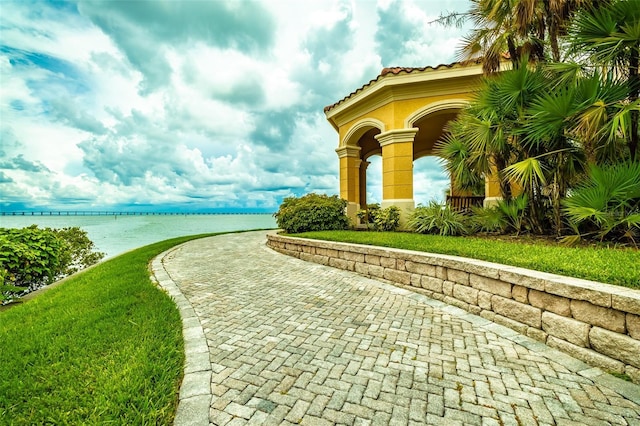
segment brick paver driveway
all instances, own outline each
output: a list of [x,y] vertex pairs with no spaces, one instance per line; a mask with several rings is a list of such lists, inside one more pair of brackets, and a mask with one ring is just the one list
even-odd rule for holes
[[[156,272],[164,266],[165,281],[173,281],[188,301],[186,324],[198,326],[186,329],[185,338],[195,337],[201,323],[209,353],[187,342],[187,348],[197,360],[187,366],[181,397],[204,400],[210,424],[373,424],[517,425],[542,424],[561,425],[640,424],[640,387],[620,380],[510,330],[414,292],[344,271],[305,262],[274,252],[265,246],[265,231],[224,235],[190,242],[166,254],[154,263]],[[188,424],[202,409],[197,404],[179,409],[179,423]],[[191,380],[204,377],[211,386],[200,387]]]

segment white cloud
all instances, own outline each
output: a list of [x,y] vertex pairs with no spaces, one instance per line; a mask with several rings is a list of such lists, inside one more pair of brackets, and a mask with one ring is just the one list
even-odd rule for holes
[[[415,35],[435,13],[432,3],[404,0],[398,8],[394,2],[316,0],[301,2],[100,2],[64,3],[5,1],[0,16],[0,76],[3,85],[0,94],[0,188],[4,201],[2,208],[22,207],[89,208],[190,205],[195,209],[241,207],[274,210],[285,196],[310,192],[338,193],[337,135],[325,119],[321,110],[376,76],[386,60],[407,61],[401,65],[434,65],[447,60],[458,33],[450,30]],[[440,190],[441,181],[428,172],[427,166],[416,174],[416,187]],[[400,34],[401,45],[394,46],[386,34],[395,28]],[[370,183],[381,185],[380,174],[371,173]],[[392,13],[380,18],[381,9]],[[451,2],[443,1],[442,8],[449,8]]]

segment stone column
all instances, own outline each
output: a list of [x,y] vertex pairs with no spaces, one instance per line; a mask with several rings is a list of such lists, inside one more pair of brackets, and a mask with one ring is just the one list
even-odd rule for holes
[[493,165],[491,165],[491,172],[485,176],[485,194],[484,207],[490,207],[496,205],[502,198],[500,183],[496,167]]
[[379,141],[382,151],[383,175],[383,200],[381,206],[383,209],[393,204],[401,210],[401,224],[406,223],[406,219],[410,213],[415,207],[415,203],[413,197],[413,148],[414,138],[419,129],[417,128],[412,128],[408,129],[397,129],[385,132],[374,137]]
[[368,165],[371,163],[363,160],[360,165],[359,174],[359,181],[360,185],[359,194],[359,203],[361,209],[365,209],[367,204],[366,184],[367,184],[366,176]]
[[340,198],[347,200],[348,204],[346,214],[356,223],[357,218],[356,214],[360,207],[360,165],[361,161],[360,156],[361,147],[348,146],[336,149],[340,162]]

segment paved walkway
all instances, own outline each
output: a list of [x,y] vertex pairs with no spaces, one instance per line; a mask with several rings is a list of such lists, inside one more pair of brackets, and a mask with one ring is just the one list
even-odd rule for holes
[[192,241],[159,257],[154,263],[155,275],[176,299],[184,318],[188,359],[176,423],[185,424],[238,425],[242,424],[373,425],[437,424],[450,425],[587,425],[624,424],[640,425],[640,387],[615,378],[570,357],[494,323],[410,291],[344,271],[302,261],[274,252],[265,246],[265,231],[226,235]]

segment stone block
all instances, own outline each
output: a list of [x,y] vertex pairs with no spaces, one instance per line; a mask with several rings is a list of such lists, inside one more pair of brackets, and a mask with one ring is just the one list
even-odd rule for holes
[[572,344],[566,341],[550,335],[547,339],[546,344],[551,347],[557,349],[591,365],[602,368],[606,371],[620,373],[624,372],[624,363],[603,354],[590,349],[580,347]]
[[470,279],[470,285],[476,289],[484,291],[501,296],[507,298],[511,298],[511,283],[506,282],[494,279],[473,274],[471,274]]
[[601,353],[616,359],[620,360],[637,368],[640,368],[640,341],[632,338],[628,336],[598,327],[592,327],[589,336],[590,343],[592,348]]
[[322,265],[328,265],[329,263],[329,257],[327,256],[322,256],[318,254],[314,254],[313,257],[313,262],[318,263]]
[[402,259],[397,258],[396,261],[396,269],[400,271],[406,271],[406,267],[405,266],[406,261]]
[[330,257],[329,262],[329,266],[345,270],[349,270],[348,261],[346,261],[346,260],[333,257]]
[[540,291],[544,291],[547,280],[559,277],[556,275],[515,267],[506,267],[501,269],[499,274],[500,280],[513,284],[524,286],[531,289],[535,289]]
[[541,328],[541,315],[542,311],[538,308],[528,305],[523,304],[514,300],[494,295],[491,300],[493,309],[496,313],[536,328]]
[[411,274],[407,272],[395,270],[396,269],[385,268],[384,271],[383,277],[388,280],[401,284],[405,285],[409,285],[411,282]]
[[315,254],[315,248],[314,246],[302,245],[301,246],[302,252],[311,254]]
[[411,283],[410,283],[412,287],[416,287],[421,288],[421,281],[422,275],[418,274],[411,274]]
[[575,300],[587,301],[595,305],[606,307],[611,307],[611,295],[604,284],[594,282],[575,278],[565,277],[556,277],[558,278],[547,281],[544,291],[553,294]]
[[578,320],[619,333],[626,333],[625,316],[623,312],[617,310],[594,305],[588,302],[580,300],[571,300],[571,312],[573,317]]
[[452,296],[453,292],[453,288],[454,284],[453,282],[446,280],[448,281],[443,281],[442,289],[443,293],[447,296]]
[[381,266],[373,265],[369,264],[369,275],[375,277],[382,278],[384,274],[384,268]]
[[447,280],[452,281],[460,284],[469,285],[469,273],[455,269],[448,269],[447,272]]
[[462,309],[466,311],[468,311],[470,306],[466,303],[452,296],[445,296],[443,301],[448,304]]
[[279,252],[286,255],[298,258],[300,257],[300,253],[297,251],[290,250],[284,249],[280,249]]
[[625,373],[631,378],[632,382],[636,384],[640,384],[640,369],[627,365],[625,368]]
[[471,305],[469,305],[468,309],[470,313],[474,314],[475,315],[479,315],[482,310],[479,306]]
[[431,277],[435,276],[436,272],[436,266],[427,264],[420,263],[416,263],[411,261],[405,261],[405,267],[408,272],[424,275],[431,276]]
[[[494,322],[509,328],[521,334],[526,334],[527,329],[528,329],[527,325],[520,322],[504,316],[503,315],[495,314],[492,320]],[[482,311],[485,312],[487,311]]]
[[528,304],[528,288],[518,285],[513,285],[512,289],[512,293],[511,297],[515,300],[522,303]]
[[464,263],[463,267],[465,271],[474,274],[495,279],[499,279],[499,272],[502,265],[494,264],[487,262],[471,259]]
[[396,259],[391,257],[381,257],[380,260],[380,265],[385,268],[397,269],[396,268]]
[[543,343],[545,343],[548,336],[548,335],[549,334],[542,330],[536,328],[530,327],[528,327],[527,330],[526,334],[527,336]]
[[314,261],[314,255],[311,254],[306,252],[302,252],[299,254],[299,258],[302,260],[312,262]]
[[635,339],[640,340],[640,316],[630,313],[626,313],[626,325],[628,333],[631,337]]
[[366,263],[379,266],[380,264],[380,256],[368,254],[366,254],[365,257],[365,261]]
[[589,324],[573,319],[565,317],[549,312],[542,312],[542,329],[550,335],[563,339],[578,346],[585,347],[589,347],[589,342],[588,337],[591,326]]
[[481,317],[490,321],[494,321],[496,315],[493,311],[487,310],[482,310],[480,314]]
[[483,309],[491,310],[491,297],[494,295],[488,292],[479,290],[478,297],[478,305]]
[[531,289],[528,295],[529,302],[532,306],[564,316],[571,316],[570,300],[564,297],[554,295],[546,293],[545,292]]
[[626,289],[619,289],[617,287],[615,293],[612,294],[612,307],[618,310],[639,315],[640,315],[640,291],[636,290]]
[[438,293],[443,293],[443,280],[434,277],[426,276],[422,276],[421,281],[421,287],[428,290]]
[[355,272],[356,272],[363,275],[369,275],[369,265],[365,263],[361,262],[356,262],[355,265]]
[[347,251],[341,251],[341,258],[349,261],[360,262],[364,262],[365,255],[364,254]]
[[444,267],[440,266],[436,266],[436,277],[442,279],[442,280],[446,280],[448,279],[447,274],[447,269]]
[[328,257],[337,258],[339,257],[338,250],[332,249],[327,249],[326,252],[326,254]]
[[442,293],[438,293],[427,291],[424,292],[433,293],[428,297],[431,297],[436,300],[443,301],[446,296]]
[[453,297],[460,300],[464,301],[466,303],[474,305],[478,305],[478,290],[464,285],[456,284],[453,288]]

